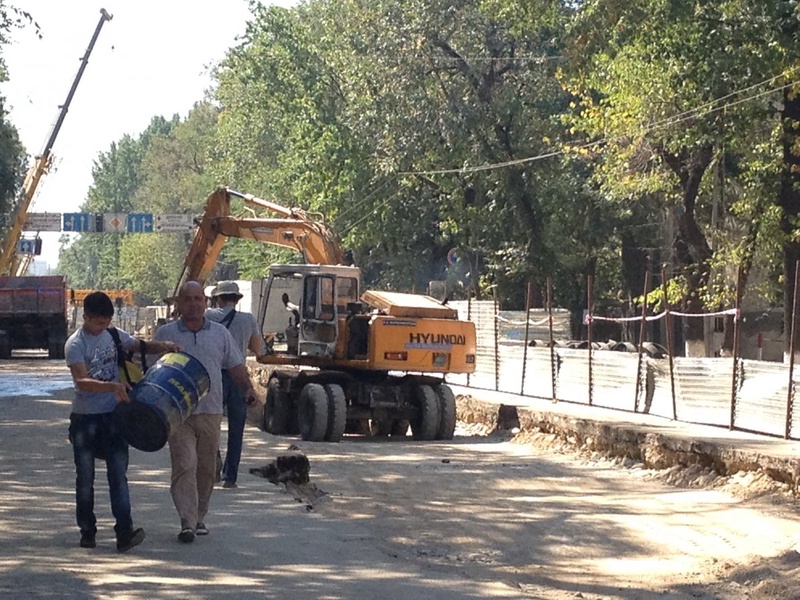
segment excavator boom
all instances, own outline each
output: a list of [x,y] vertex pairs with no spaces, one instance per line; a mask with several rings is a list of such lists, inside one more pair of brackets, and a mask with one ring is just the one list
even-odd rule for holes
[[[321,219],[314,219],[301,209],[290,208],[247,194],[242,194],[221,186],[209,196],[192,245],[185,260],[183,272],[174,295],[185,281],[193,280],[203,283],[209,276],[228,237],[247,239],[289,248],[300,252],[308,264],[340,265],[345,264],[345,254],[337,236]],[[274,212],[284,218],[242,218],[230,216],[230,197],[241,197],[248,203]]]

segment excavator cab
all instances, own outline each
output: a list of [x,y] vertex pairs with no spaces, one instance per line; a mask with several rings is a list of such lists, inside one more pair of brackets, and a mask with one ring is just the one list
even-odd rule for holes
[[275,347],[276,352],[284,351],[290,355],[326,358],[333,357],[339,336],[339,317],[347,314],[348,305],[358,301],[360,282],[360,271],[355,267],[308,265],[272,265],[265,289],[265,301],[262,306],[261,329],[265,338],[273,338],[280,344]]
[[298,334],[298,351],[300,356],[316,356],[326,358],[331,358],[335,349],[338,331],[335,291],[336,287],[336,276],[332,274],[311,274],[304,277],[301,311],[302,315]]

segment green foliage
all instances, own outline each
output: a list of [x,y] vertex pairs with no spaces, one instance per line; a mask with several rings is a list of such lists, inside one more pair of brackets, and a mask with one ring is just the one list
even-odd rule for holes
[[187,249],[186,234],[170,233],[168,234],[135,234],[127,235],[120,247],[119,261],[126,278],[126,287],[134,290],[149,303],[160,303],[164,299],[172,296],[182,268],[182,259]]
[[[3,99],[0,97],[0,214],[10,213],[15,205],[26,167],[26,155],[16,129],[8,120],[8,116],[3,106]],[[4,231],[4,224],[0,223],[0,232]]]
[[[27,166],[27,158],[25,150],[20,141],[16,127],[9,121],[5,97],[0,96],[0,241],[4,238],[10,224],[10,220],[1,217],[11,214],[17,204],[19,193]],[[16,28],[31,27],[38,33],[39,28],[31,14],[3,0],[0,0],[0,52],[2,47],[10,42],[9,37],[10,32]],[[0,82],[9,81],[8,70],[0,53]]]
[[[156,118],[138,139],[123,139],[99,158],[86,210],[201,213],[207,195],[219,184],[325,215],[351,251],[368,287],[422,292],[430,280],[441,279],[460,295],[493,293],[507,308],[523,308],[528,281],[542,289],[552,280],[555,304],[581,310],[587,303],[587,276],[592,276],[596,309],[633,309],[643,293],[645,273],[668,268],[671,304],[692,300],[696,306],[727,307],[733,300],[739,267],[750,277],[746,292],[767,304],[781,301],[782,252],[799,229],[776,205],[782,171],[781,86],[797,77],[798,16],[795,2],[728,0],[589,0],[582,2],[495,0],[310,0],[288,10],[255,2],[246,35],[218,67],[213,97],[197,103],[185,120]],[[190,241],[184,236],[86,236],[66,250],[61,260],[70,277],[92,286],[126,284],[156,300],[171,291]],[[243,240],[226,244],[213,278],[261,278],[270,263],[298,260],[291,252]],[[455,248],[460,261],[449,265],[446,255]],[[647,301],[658,304],[661,290],[652,290]],[[236,201],[232,214],[251,214]]]
[[[659,199],[671,212],[677,207],[677,239],[672,264],[682,264],[687,297],[697,296],[708,306],[730,305],[739,263],[771,269],[781,242],[767,242],[767,236],[778,232],[767,207],[774,202],[775,176],[777,161],[774,133],[777,124],[774,106],[776,79],[768,80],[785,68],[785,39],[775,20],[781,2],[752,3],[736,1],[693,2],[597,0],[583,4],[572,24],[569,60],[563,68],[563,79],[576,96],[574,111],[565,115],[565,123],[597,143],[588,147],[595,161],[594,179],[607,198],[623,205],[644,194]],[[774,299],[776,290],[761,285],[758,290],[769,300]]]

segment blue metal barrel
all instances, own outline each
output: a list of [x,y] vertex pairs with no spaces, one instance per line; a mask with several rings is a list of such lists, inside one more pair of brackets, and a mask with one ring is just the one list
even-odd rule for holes
[[199,360],[183,352],[167,353],[146,371],[143,379],[130,390],[129,395],[131,402],[118,404],[115,410],[115,419],[119,430],[131,446],[143,451],[152,452],[161,449],[166,443],[171,431],[182,424],[196,408],[199,402],[209,392],[210,382],[208,372]]

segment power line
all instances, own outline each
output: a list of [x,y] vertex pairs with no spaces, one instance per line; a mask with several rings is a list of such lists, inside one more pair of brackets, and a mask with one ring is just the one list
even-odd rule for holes
[[349,225],[344,229],[343,229],[341,234],[342,236],[354,228],[365,220],[378,212],[382,208],[388,204],[392,199],[400,193],[401,187],[396,190],[382,202],[369,211],[362,217]]
[[347,210],[343,211],[336,216],[335,221],[342,219],[347,215],[357,209],[373,197],[384,188],[392,181],[397,178],[397,175],[393,175],[392,177],[384,178],[384,182],[371,192],[368,195],[351,206]]
[[526,61],[542,63],[553,61],[559,61],[563,60],[563,56],[559,55],[536,55],[500,56],[431,56],[423,56],[416,57],[425,60],[460,62],[472,62],[511,61]]
[[[795,79],[783,85],[763,91],[757,94],[715,107],[713,106],[724,100],[745,93],[797,71],[800,66],[796,66],[761,82],[732,92],[702,105],[656,122],[637,131],[642,134],[664,127],[677,124],[691,119],[702,113],[711,114],[750,101],[777,91],[781,91],[796,84]],[[426,175],[461,174],[492,170],[533,162],[567,154],[570,150],[562,149],[534,156],[502,162],[469,167],[436,170],[410,171],[399,172],[398,175]],[[571,150],[582,150],[605,144],[630,137],[632,134],[624,134],[609,138],[604,138],[572,147]]]

